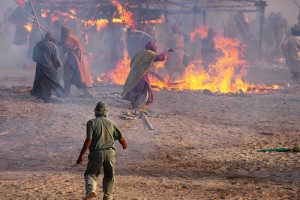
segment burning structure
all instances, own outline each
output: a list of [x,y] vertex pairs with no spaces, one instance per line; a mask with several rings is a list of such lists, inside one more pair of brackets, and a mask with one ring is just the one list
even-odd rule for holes
[[[165,63],[155,67],[154,72],[163,75],[153,77],[151,82],[159,88],[178,90],[202,90],[207,89],[213,92],[228,93],[260,92],[279,89],[278,85],[269,86],[262,84],[256,85],[245,82],[243,78],[246,74],[249,63],[254,63],[262,53],[262,48],[264,17],[266,2],[262,0],[228,0],[224,1],[190,0],[179,1],[175,0],[142,0],[138,1],[132,0],[118,0],[108,1],[104,0],[61,1],[36,0],[31,1],[36,13],[32,12],[24,1],[18,1],[29,21],[23,25],[30,33],[32,40],[28,43],[34,43],[39,34],[37,28],[41,28],[41,33],[47,29],[56,33],[58,38],[60,25],[67,25],[73,29],[74,33],[80,37],[87,49],[89,63],[92,67],[94,75],[99,83],[106,83],[123,84],[129,71],[130,58],[143,47],[146,42],[154,39],[158,41],[161,50],[168,48],[174,48],[177,54],[177,58],[181,56],[180,66],[174,66],[183,68],[174,80],[165,69]],[[250,12],[258,14],[259,33],[258,37],[251,31],[247,16]],[[170,30],[174,26],[180,27],[171,44],[166,42],[171,35]],[[180,48],[176,48],[179,36],[182,37]],[[227,18],[235,28],[224,23]],[[213,30],[214,34],[209,34],[209,30]],[[231,32],[240,33],[238,35]]]

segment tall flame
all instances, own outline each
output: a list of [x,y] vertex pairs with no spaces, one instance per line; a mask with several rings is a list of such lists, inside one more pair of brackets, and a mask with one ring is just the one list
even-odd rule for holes
[[127,51],[125,50],[123,53],[123,58],[117,61],[116,68],[107,74],[104,73],[100,75],[101,76],[96,79],[100,82],[110,82],[122,85],[125,83],[128,73],[129,75],[130,67],[130,61],[129,56]]
[[195,65],[191,64],[187,67],[185,75],[180,79],[176,81],[181,83],[176,87],[180,90],[186,89],[193,90],[202,90],[207,89],[213,92],[227,93],[234,92],[232,93],[241,92],[257,92],[266,91],[272,89],[279,89],[279,85],[268,86],[261,84],[257,86],[253,84],[250,84],[244,81],[243,78],[246,74],[246,61],[241,59],[240,50],[239,51],[240,44],[237,40],[233,39],[224,38],[223,36],[219,36],[216,40],[216,48],[221,51],[223,55],[220,57],[218,57],[216,62],[210,65],[208,70],[204,70],[201,66],[197,71]]
[[[264,92],[272,90],[282,89],[277,85],[269,86],[262,84],[257,85],[248,83],[243,80],[243,78],[246,74],[246,61],[241,59],[240,50],[240,44],[238,40],[225,38],[220,35],[216,40],[216,48],[221,52],[222,56],[218,57],[215,63],[210,63],[209,69],[205,70],[203,66],[197,62],[189,64],[184,75],[173,83],[169,83],[169,76],[164,77],[150,76],[150,83],[160,89],[185,90],[210,90],[211,92],[224,93],[245,93]],[[118,84],[124,84],[129,71],[129,67],[130,61],[126,50],[124,53],[124,58],[118,62],[117,67],[112,71],[107,74],[102,74],[97,80],[101,82],[110,82]]]
[[133,13],[132,13],[124,8],[119,1],[113,0],[112,3],[113,4],[117,7],[118,13],[120,15],[120,19],[116,18],[113,19],[113,22],[116,23],[125,23],[126,27],[134,27]]
[[[217,57],[215,63],[210,63],[209,67],[205,70],[201,63],[195,60],[190,63],[182,77],[177,80],[173,83],[169,83],[169,77],[150,77],[151,83],[157,87],[176,90],[202,90],[207,89],[213,92],[227,93],[232,92],[259,92],[280,89],[279,85],[267,86],[261,83],[260,85],[250,84],[244,81],[243,78],[246,74],[246,61],[241,59],[240,44],[237,40],[225,38],[221,35],[219,35],[216,40],[216,47],[222,56]],[[41,14],[42,17],[50,17],[51,21],[62,20],[66,22],[70,20],[75,20],[83,24],[85,28],[96,27],[97,32],[98,31],[106,27],[110,20],[106,19],[86,20],[78,18],[77,13],[75,9],[69,9],[68,11],[64,12],[56,10],[53,11],[42,9]],[[119,84],[124,84],[130,69],[130,60],[127,51],[123,51],[123,59],[118,61],[114,70],[106,74],[102,74],[97,80],[101,82],[109,82]],[[129,7],[124,6],[118,0],[111,0],[112,4],[116,6],[118,17],[113,16],[112,23],[124,23],[126,27],[134,27],[133,13],[127,10]],[[196,29],[190,34],[191,38],[191,41],[195,41],[197,36],[203,39],[207,36],[208,29],[205,25]],[[164,22],[164,16],[156,20],[141,21],[141,23],[151,23],[155,24]],[[27,23],[24,27],[30,32],[32,29],[32,25]],[[165,62],[161,62],[156,64],[158,68],[164,67]],[[88,35],[86,35],[86,42],[88,42]]]

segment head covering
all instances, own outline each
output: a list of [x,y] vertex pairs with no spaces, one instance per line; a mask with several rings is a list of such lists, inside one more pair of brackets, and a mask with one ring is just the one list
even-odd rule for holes
[[64,43],[66,39],[67,39],[71,32],[70,28],[65,26],[61,26],[61,43]]
[[206,37],[215,37],[216,35],[216,31],[212,28],[210,27],[208,30],[208,36]]
[[172,25],[171,29],[173,34],[180,33],[180,28],[179,24],[175,23],[177,24]]
[[298,25],[294,25],[296,26],[292,27],[291,32],[293,36],[300,36],[300,27]]
[[50,41],[55,44],[58,45],[58,41],[54,38],[54,34],[53,33],[48,31],[49,32],[46,32],[44,40]]
[[69,35],[71,32],[70,28],[65,26],[61,26],[61,33],[63,33]]
[[46,32],[45,37],[45,39],[54,39],[54,34],[51,32]]
[[147,44],[145,46],[145,48],[146,50],[150,50],[156,52],[157,50],[157,46],[155,41],[154,40],[147,42]]
[[106,104],[102,102],[98,102],[95,108],[94,107],[95,116],[105,116],[105,118],[108,114],[108,108]]

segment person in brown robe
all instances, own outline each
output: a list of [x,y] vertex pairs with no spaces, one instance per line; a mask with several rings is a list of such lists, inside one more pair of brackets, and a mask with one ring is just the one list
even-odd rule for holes
[[170,56],[166,62],[165,67],[165,68],[168,72],[169,76],[172,81],[174,81],[183,75],[185,68],[183,63],[184,59],[184,54],[180,52],[184,52],[184,43],[185,38],[178,25],[173,25],[172,28],[172,32],[168,37],[167,43],[168,47],[171,47],[177,50],[179,50],[170,55]]
[[89,70],[86,58],[86,53],[84,48],[79,39],[75,35],[71,34],[70,28],[63,26],[61,28],[61,43],[64,53],[67,53],[67,58],[66,62],[64,66],[64,72],[63,76],[64,82],[64,88],[67,96],[68,94],[69,96],[72,83],[78,88],[83,90],[84,94],[84,97],[92,97],[91,93],[88,90],[88,88],[92,87],[93,82],[92,77]]
[[300,29],[296,24],[291,30],[291,34],[283,43],[281,48],[286,61],[287,66],[288,66],[290,71],[292,75],[292,79],[299,83],[300,83],[299,77],[300,71]]

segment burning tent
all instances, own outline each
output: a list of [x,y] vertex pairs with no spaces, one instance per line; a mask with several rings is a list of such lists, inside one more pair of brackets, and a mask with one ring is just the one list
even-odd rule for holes
[[[265,1],[254,1],[244,0],[234,1],[230,0],[219,2],[198,1],[194,0],[178,1],[166,1],[144,0],[136,1],[132,0],[94,1],[66,1],[58,0],[54,1],[42,0],[32,1],[37,13],[37,17],[40,21],[42,29],[50,29],[57,33],[60,26],[66,24],[72,28],[76,34],[81,36],[81,39],[85,42],[89,57],[90,64],[97,65],[103,64],[107,66],[97,66],[94,68],[105,69],[96,79],[101,83],[105,83],[124,84],[127,75],[129,71],[130,58],[132,57],[132,51],[139,51],[145,41],[155,39],[161,43],[165,42],[159,38],[154,38],[159,34],[151,32],[159,26],[159,32],[170,27],[171,22],[183,21],[191,26],[185,29],[185,34],[189,36],[190,43],[197,44],[196,38],[200,38],[201,42],[207,35],[209,25],[207,22],[210,13],[232,12],[237,13],[259,13],[260,17],[260,32],[258,40],[251,35],[245,35],[253,41],[256,41],[256,52],[260,52],[261,48],[264,17],[264,10],[267,5]],[[151,82],[159,88],[178,90],[202,90],[207,89],[213,92],[227,93],[231,92],[235,93],[242,92],[258,92],[276,90],[280,88],[278,85],[268,86],[263,84],[256,85],[245,82],[243,78],[247,74],[248,61],[244,59],[244,53],[249,47],[242,45],[239,40],[232,38],[226,38],[225,29],[216,31],[216,37],[214,38],[215,48],[218,53],[213,61],[207,65],[208,67],[203,66],[204,61],[202,57],[192,56],[184,52],[185,49],[177,49],[178,53],[184,54],[188,61],[185,64],[185,70],[178,79],[170,83],[168,75],[161,77],[157,76],[152,78]],[[245,33],[249,34],[249,29],[243,20],[237,19],[239,29]],[[90,48],[92,46],[101,46],[105,47],[100,51]],[[103,37],[104,32],[106,32],[106,39],[100,44],[96,45]],[[139,35],[133,38],[133,43],[128,39],[134,34]],[[28,23],[26,27],[36,26],[36,23]],[[157,66],[156,71],[165,66]],[[162,44],[162,48],[167,48],[165,44]],[[92,41],[89,41],[90,37],[94,37]],[[169,37],[167,32],[164,37]],[[27,17],[32,19],[32,15]],[[196,25],[201,23],[201,27]]]

